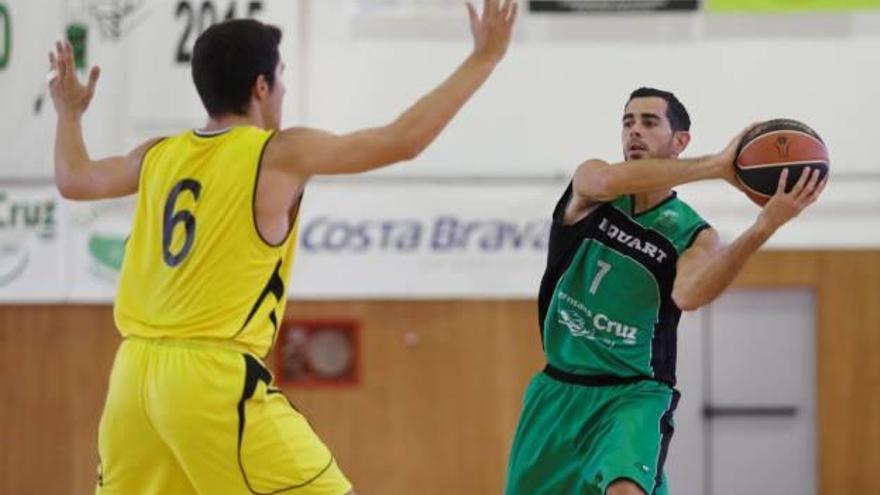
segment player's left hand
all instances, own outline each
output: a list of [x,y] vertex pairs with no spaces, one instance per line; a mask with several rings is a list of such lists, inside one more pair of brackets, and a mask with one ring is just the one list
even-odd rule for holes
[[504,56],[510,43],[512,31],[517,17],[518,7],[518,2],[511,0],[502,0],[484,0],[482,15],[478,15],[476,8],[469,0],[466,5],[469,16],[471,30],[474,42],[474,55],[492,63],[498,63]]
[[789,192],[785,191],[789,171],[786,167],[780,174],[777,190],[773,197],[765,205],[759,217],[767,223],[769,227],[775,230],[800,214],[805,208],[814,203],[824,189],[827,183],[827,177],[819,183],[820,170],[816,169],[805,168],[796,183]]
[[91,102],[100,73],[99,67],[95,66],[91,68],[86,86],[80,83],[76,72],[73,54],[73,49],[70,43],[58,41],[55,46],[55,50],[49,53],[49,59],[51,67],[49,87],[54,106],[59,116],[78,118],[85,112]]

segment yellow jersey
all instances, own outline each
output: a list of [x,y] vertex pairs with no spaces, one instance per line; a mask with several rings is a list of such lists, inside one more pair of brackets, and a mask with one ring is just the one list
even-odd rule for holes
[[222,132],[211,134],[189,131],[161,141],[148,150],[143,159],[139,178],[139,194],[131,234],[127,242],[114,309],[114,317],[121,335],[149,338],[192,339],[231,342],[260,356],[268,355],[283,316],[290,271],[294,257],[298,222],[294,218],[288,236],[277,246],[264,241],[256,226],[254,203],[262,153],[273,132],[253,127],[235,127]]

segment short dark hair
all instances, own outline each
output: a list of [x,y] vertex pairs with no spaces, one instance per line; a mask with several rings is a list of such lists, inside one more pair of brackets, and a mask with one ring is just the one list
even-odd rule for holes
[[278,47],[281,39],[281,32],[279,28],[250,19],[240,19],[222,22],[211,26],[198,37],[194,46],[192,60],[192,75],[196,88],[204,106],[210,116],[215,117],[229,114],[246,115],[253,85],[260,73],[266,78],[270,88],[274,87],[276,67],[280,58]]
[[661,98],[667,102],[666,116],[669,121],[673,131],[690,131],[691,120],[687,110],[677,97],[673,93],[649,87],[641,87],[632,92],[627,103],[635,98],[656,97]]

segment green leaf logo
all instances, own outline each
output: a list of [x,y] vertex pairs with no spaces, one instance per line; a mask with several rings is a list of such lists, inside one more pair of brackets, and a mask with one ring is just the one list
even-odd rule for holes
[[102,234],[92,234],[89,240],[89,251],[95,260],[100,266],[112,269],[117,272],[121,270],[123,260],[125,251],[125,239],[118,236]]

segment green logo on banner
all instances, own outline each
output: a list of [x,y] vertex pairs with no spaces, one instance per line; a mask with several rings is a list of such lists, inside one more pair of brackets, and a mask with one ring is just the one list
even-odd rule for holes
[[117,272],[121,270],[123,258],[125,253],[125,239],[119,236],[95,233],[89,238],[89,251],[99,266]]
[[0,242],[0,287],[6,286],[22,275],[29,263],[30,253],[27,247],[19,243],[6,241]]
[[3,31],[2,36],[2,50],[0,50],[0,69],[4,69],[8,64],[11,54],[11,18],[6,5],[0,2],[0,28]]
[[123,263],[134,202],[130,199],[126,200],[97,203],[76,211],[73,220],[76,230],[83,235],[76,240],[78,254],[76,263],[84,268],[97,281],[114,286],[119,277]]
[[75,69],[86,69],[86,50],[87,34],[88,30],[86,25],[82,24],[74,23],[68,25],[66,31],[67,40],[70,42],[73,49]]
[[709,9],[715,11],[733,11],[771,12],[794,11],[838,11],[880,8],[880,0],[752,0],[708,0]]

